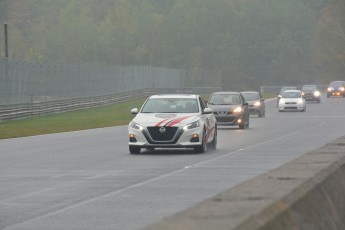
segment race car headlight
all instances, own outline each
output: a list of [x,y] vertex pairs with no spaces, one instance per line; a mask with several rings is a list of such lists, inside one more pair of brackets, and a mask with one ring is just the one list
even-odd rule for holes
[[145,129],[144,128],[144,127],[132,121],[129,126],[134,129],[141,130]]
[[330,91],[334,90],[332,87],[328,87],[327,90]]
[[200,126],[200,120],[197,120],[197,121],[190,123],[183,127],[183,128],[185,131],[196,128]]
[[319,97],[320,96],[320,92],[319,91],[315,91],[314,94],[315,97]]
[[261,105],[260,101],[258,101],[254,103],[254,106],[257,107]]
[[233,111],[234,113],[238,113],[242,112],[242,107],[236,107]]
[[344,87],[340,87],[339,90],[341,91],[345,91],[345,88]]
[[298,104],[302,104],[303,103],[303,99],[299,99],[297,102]]
[[279,102],[279,104],[285,104],[285,101],[282,99],[280,99]]

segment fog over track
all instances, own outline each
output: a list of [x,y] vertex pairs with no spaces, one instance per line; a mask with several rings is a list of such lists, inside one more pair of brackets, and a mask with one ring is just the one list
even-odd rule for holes
[[249,129],[241,130],[236,127],[218,127],[218,150],[196,155],[192,150],[158,150],[151,152],[143,151],[138,155],[129,155],[128,144],[127,126],[115,127],[30,137],[0,140],[0,229],[140,229],[154,223],[171,214],[181,211],[244,181],[266,172],[340,137],[345,135],[345,98],[323,98],[321,103],[307,103],[307,112],[278,112],[274,100],[266,100],[266,118],[251,117]]

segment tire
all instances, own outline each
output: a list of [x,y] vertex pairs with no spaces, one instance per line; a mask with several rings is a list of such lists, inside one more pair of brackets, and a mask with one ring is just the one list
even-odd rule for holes
[[249,123],[250,125],[249,119],[248,117],[248,121],[246,125],[245,124],[245,128],[249,128]]
[[209,148],[212,150],[216,150],[217,146],[217,126],[215,129],[214,138],[213,136],[213,141],[209,144]]
[[131,154],[139,154],[141,150],[141,148],[139,147],[133,146],[129,146],[129,150]]
[[244,123],[240,123],[242,124],[239,124],[239,129],[244,129],[245,127]]
[[206,136],[206,129],[204,128],[203,132],[202,141],[201,145],[194,148],[194,152],[197,153],[205,153],[207,151]]
[[258,114],[259,119],[260,118],[263,117],[262,111],[261,110]]

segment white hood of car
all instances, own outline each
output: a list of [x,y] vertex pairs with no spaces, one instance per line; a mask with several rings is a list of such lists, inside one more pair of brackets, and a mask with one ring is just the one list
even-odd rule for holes
[[299,98],[282,98],[281,101],[282,99],[284,103],[289,102],[296,102],[296,103],[301,100],[303,99]]
[[199,114],[191,113],[144,113],[138,113],[134,119],[132,120],[136,123],[147,127],[148,126],[184,126],[187,124],[191,123],[200,119],[200,115]]

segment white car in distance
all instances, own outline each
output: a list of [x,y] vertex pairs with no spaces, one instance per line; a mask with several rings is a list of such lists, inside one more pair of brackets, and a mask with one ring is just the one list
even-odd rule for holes
[[287,90],[283,92],[282,95],[281,99],[279,101],[278,106],[279,112],[288,111],[299,111],[303,112],[306,111],[306,102],[304,97],[303,96],[301,91],[299,90]]
[[154,95],[149,97],[144,103],[139,111],[136,107],[130,111],[135,116],[128,126],[129,136],[129,151],[133,154],[139,154],[142,148],[153,150],[156,148],[193,148],[195,152],[200,153],[206,152],[208,147],[212,149],[216,149],[217,141],[217,123],[212,109],[208,108],[204,100],[199,95],[169,94],[164,95]]

